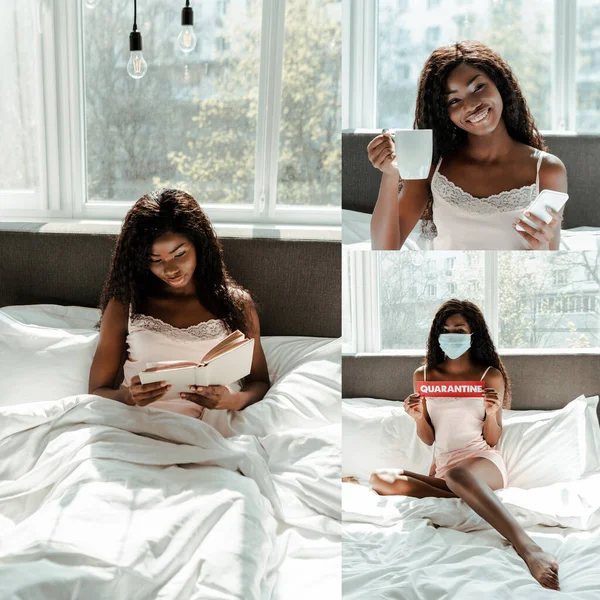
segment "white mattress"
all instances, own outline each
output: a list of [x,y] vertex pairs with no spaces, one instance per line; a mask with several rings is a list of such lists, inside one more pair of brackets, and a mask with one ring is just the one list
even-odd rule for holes
[[[371,215],[352,210],[342,210],[342,244],[353,250],[370,250],[370,225]],[[562,230],[560,249],[574,251],[595,250],[600,248],[600,227],[579,227],[571,229]],[[421,225],[418,221],[402,249],[408,249],[413,250],[417,249],[426,250],[431,249],[430,242],[420,237]]]

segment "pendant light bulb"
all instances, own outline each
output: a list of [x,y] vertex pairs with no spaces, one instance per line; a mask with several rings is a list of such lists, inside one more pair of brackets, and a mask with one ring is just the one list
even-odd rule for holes
[[130,58],[127,65],[127,71],[130,76],[134,79],[141,79],[146,74],[147,70],[147,63],[144,58],[141,51],[134,51],[130,53]]
[[134,79],[140,79],[147,73],[147,64],[142,54],[142,38],[141,34],[137,29],[137,2],[134,0],[134,18],[133,29],[130,34],[129,38],[130,56],[127,66],[127,73]]
[[137,31],[132,31],[130,34],[130,57],[127,66],[127,71],[130,76],[135,79],[140,79],[147,73],[147,64],[142,53],[142,41],[141,34]]
[[188,53],[193,51],[197,44],[197,39],[195,35],[193,25],[194,23],[193,10],[189,5],[189,0],[186,0],[186,6],[182,9],[181,18],[181,25],[182,25],[180,33],[177,39],[177,43],[179,47],[183,52]]

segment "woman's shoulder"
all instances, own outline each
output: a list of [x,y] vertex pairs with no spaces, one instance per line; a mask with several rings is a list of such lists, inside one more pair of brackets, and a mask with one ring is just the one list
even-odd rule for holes
[[414,377],[416,381],[423,381],[424,379],[425,373],[425,369],[426,369],[425,365],[423,365],[419,367],[414,371]]
[[566,168],[561,159],[554,155],[549,153],[544,153],[539,170],[539,190],[548,189],[567,193],[567,173]]
[[128,329],[129,311],[129,306],[124,304],[116,298],[111,298],[108,303],[104,311],[102,318],[103,323],[112,330],[126,333]]
[[494,367],[490,366],[485,373],[484,380],[488,383],[503,381],[503,376],[500,370]]
[[240,303],[246,311],[251,311],[255,310],[255,306],[254,301],[251,295],[247,290],[236,285],[231,285],[227,288],[231,296],[235,301]]
[[536,162],[541,158],[540,167],[540,175],[544,172],[551,174],[556,174],[561,173],[566,174],[566,167],[560,158],[549,152],[540,150],[531,146],[523,145],[529,153],[532,159]]

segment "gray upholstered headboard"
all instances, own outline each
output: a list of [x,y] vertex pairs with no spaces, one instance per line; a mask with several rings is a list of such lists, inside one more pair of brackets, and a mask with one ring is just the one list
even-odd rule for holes
[[[341,333],[341,247],[340,242],[221,238],[227,267],[232,276],[251,292],[258,302],[262,335],[290,335],[328,337],[339,337]],[[99,297],[108,269],[116,236],[106,234],[66,233],[51,233],[0,230],[0,305],[48,303],[94,307],[98,305]]]
[[[600,154],[600,135],[584,135],[570,136],[546,135],[544,137],[551,153],[557,155],[564,163],[568,172],[569,200],[565,208],[563,229],[581,226],[600,227],[600,203],[598,199],[600,184],[600,170],[597,165]],[[342,134],[342,208],[372,214],[377,198],[381,173],[369,163],[366,150],[368,144],[381,130],[366,131],[361,129],[359,134],[353,130],[345,130]]]
[[[512,408],[516,410],[537,409],[555,409],[560,408],[579,395],[591,396],[600,395],[600,354],[540,355],[522,354],[502,356],[502,360],[510,377],[512,386]],[[423,363],[423,356],[380,356],[343,356],[342,361],[342,381],[343,397],[348,398],[368,397],[392,400],[404,400],[412,391],[413,372]],[[600,419],[600,406],[598,413]]]

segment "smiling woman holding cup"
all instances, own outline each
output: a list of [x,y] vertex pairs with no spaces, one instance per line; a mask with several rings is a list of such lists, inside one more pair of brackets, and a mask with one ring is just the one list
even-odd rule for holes
[[501,57],[479,42],[466,41],[435,50],[427,61],[420,76],[417,98],[414,131],[396,130],[395,135],[387,129],[372,140],[367,149],[370,162],[382,172],[381,184],[371,223],[372,248],[376,250],[399,250],[418,221],[422,218],[422,234],[433,241],[433,250],[554,250],[559,248],[562,213],[545,204],[542,220],[527,209],[543,189],[564,193],[556,198],[566,199],[567,185],[566,169],[560,159],[548,153],[543,139],[536,127],[516,78]]

